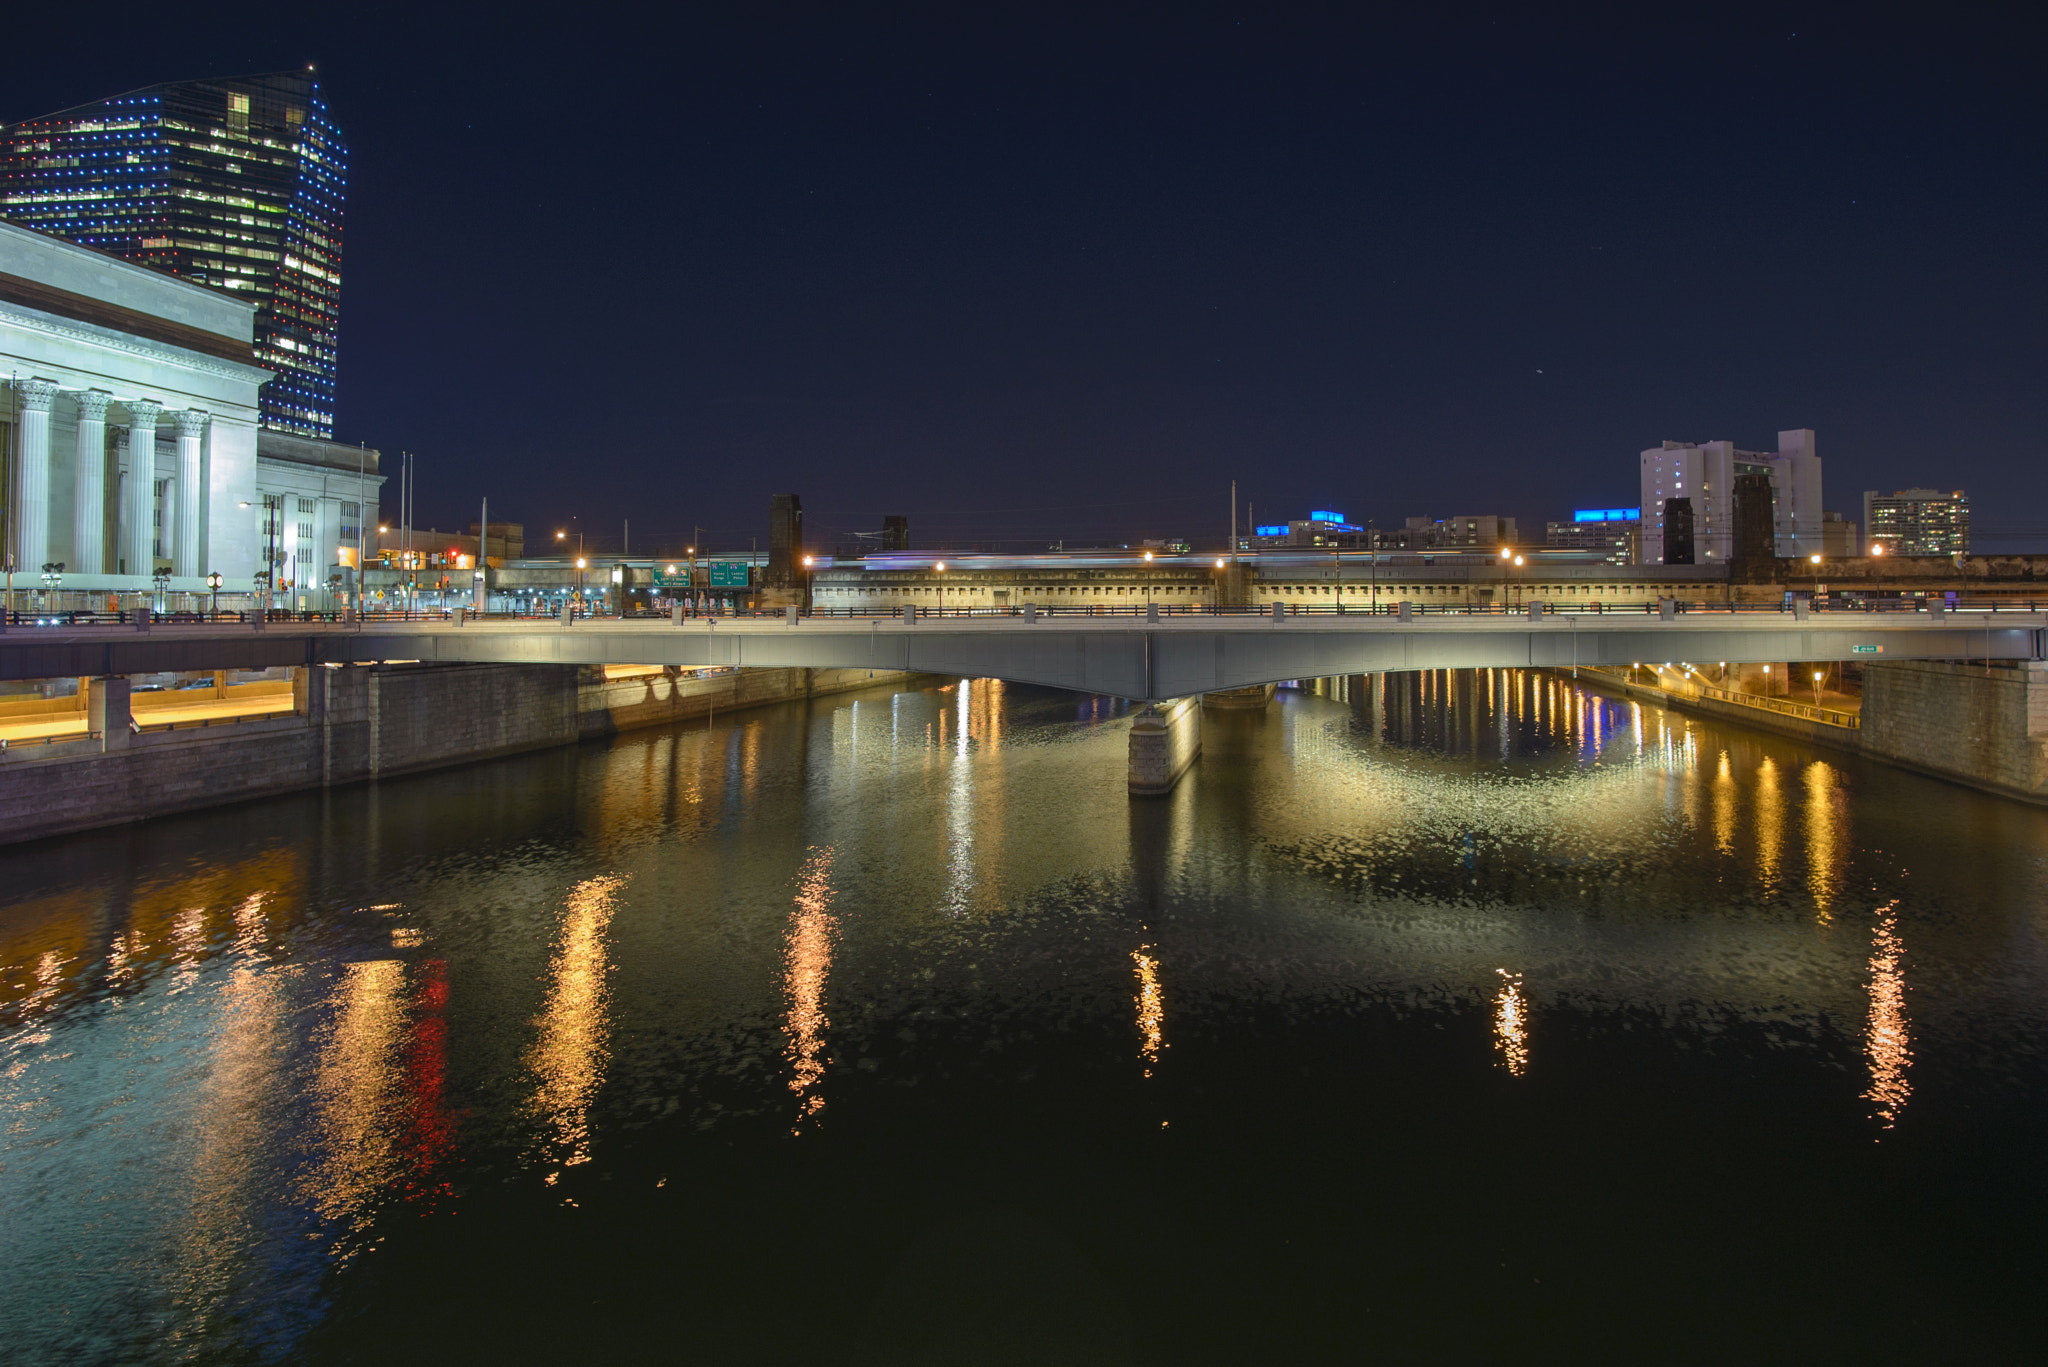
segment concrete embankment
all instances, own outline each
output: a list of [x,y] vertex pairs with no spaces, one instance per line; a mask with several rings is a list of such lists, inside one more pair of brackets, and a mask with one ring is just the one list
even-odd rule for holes
[[118,725],[111,734],[0,751],[0,842],[15,842],[317,787],[336,785],[573,743],[624,730],[697,720],[738,709],[909,681],[920,676],[895,671],[770,669],[694,673],[657,669],[634,672],[570,665],[393,666],[298,669],[293,684],[294,713],[236,724],[134,734]]
[[1691,697],[1592,671],[1581,671],[1577,681],[1589,687],[1732,724],[1849,751],[1917,772],[2027,802],[2048,803],[2048,662],[1949,663],[1945,662],[1890,662],[1864,666],[1860,727],[1844,727],[1707,698]]

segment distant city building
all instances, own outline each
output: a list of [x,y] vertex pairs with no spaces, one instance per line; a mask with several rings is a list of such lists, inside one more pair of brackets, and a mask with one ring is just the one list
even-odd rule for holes
[[1348,523],[1340,511],[1319,510],[1310,512],[1307,518],[1283,523],[1255,525],[1251,546],[1256,548],[1307,547],[1366,548],[1367,529]]
[[1546,524],[1546,545],[1553,548],[1599,551],[1608,563],[1623,565],[1638,563],[1640,548],[1640,510],[1636,508],[1576,510],[1571,522],[1550,522]]
[[1867,554],[1868,548],[1859,541],[1857,522],[1844,520],[1839,512],[1824,512],[1822,528],[1822,555],[1831,559],[1858,557]]
[[884,523],[881,535],[881,550],[888,552],[899,552],[908,551],[910,546],[908,519],[906,515],[887,515],[884,519]]
[[1913,488],[1887,494],[1874,490],[1864,492],[1864,523],[1870,543],[1882,546],[1886,554],[1926,556],[1968,554],[1970,543],[1970,521],[1968,499],[1961,489],[1945,494],[1933,489]]
[[310,70],[161,84],[0,128],[0,217],[196,283],[223,289],[256,303],[254,362],[275,373],[260,393],[260,426],[314,438],[331,438],[334,418],[346,150]]
[[[1736,554],[1736,477],[1747,473],[1767,476],[1772,492],[1773,553],[1777,557],[1799,556],[1822,551],[1822,469],[1811,428],[1779,431],[1777,452],[1742,451],[1726,440],[1699,444],[1669,441],[1641,453],[1642,560],[1647,564],[1674,563],[1724,564]],[[1682,509],[1687,517],[1694,561],[1679,561],[1667,552],[1666,508]]]

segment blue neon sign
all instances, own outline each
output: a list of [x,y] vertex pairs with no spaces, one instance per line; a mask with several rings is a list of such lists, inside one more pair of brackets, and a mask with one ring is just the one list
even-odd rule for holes
[[1616,508],[1609,509],[1575,510],[1574,523],[1626,521],[1640,521],[1640,508]]

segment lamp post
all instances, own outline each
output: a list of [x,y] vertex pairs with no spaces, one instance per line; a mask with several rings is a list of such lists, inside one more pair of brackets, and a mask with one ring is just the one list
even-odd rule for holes
[[45,589],[45,608],[54,607],[53,596],[61,587],[62,574],[65,568],[64,562],[48,562],[41,566],[41,576]]
[[1500,579],[1502,595],[1504,602],[1507,597],[1509,562],[1512,555],[1512,548],[1503,546],[1499,552],[1499,559],[1501,563],[1502,571]]
[[218,571],[208,572],[206,580],[211,596],[210,617],[218,618],[218,595],[222,581],[222,577]]
[[1884,554],[1884,547],[1882,543],[1872,543],[1870,554],[1872,560],[1875,579],[1875,596],[1881,599],[1882,593],[1882,558]]
[[171,574],[166,570],[158,570],[152,575],[156,600],[156,611],[160,614],[167,611],[167,592]]
[[1820,708],[1820,687],[1824,671],[1813,671],[1812,676],[1816,709]]
[[800,610],[808,616],[812,611],[814,556],[806,554],[802,559],[802,565],[805,571],[803,599]]
[[579,604],[584,604],[586,599],[585,578],[585,572],[587,568],[587,560],[580,555],[575,562],[575,567],[578,571],[578,581],[576,593],[576,599]]
[[[1152,583],[1148,573],[1145,577],[1146,600],[1149,617],[1152,601]],[[1146,566],[1150,566],[1154,559],[1153,551],[1147,550],[1143,552],[1143,560]]]

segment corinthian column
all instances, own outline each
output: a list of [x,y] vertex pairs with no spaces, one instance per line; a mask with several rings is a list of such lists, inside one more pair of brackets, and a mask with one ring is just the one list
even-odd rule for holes
[[153,532],[155,493],[155,431],[162,406],[154,401],[137,400],[130,403],[129,470],[124,491],[120,540],[125,574],[149,578],[154,572]]
[[203,444],[208,416],[203,410],[189,409],[177,412],[178,440],[177,451],[175,541],[172,547],[173,573],[179,576],[199,576],[206,572],[201,563],[201,537],[204,482],[202,476]]
[[105,569],[105,415],[111,396],[104,391],[92,390],[79,393],[76,447],[76,472],[72,571],[96,575]]
[[15,525],[16,569],[33,575],[39,573],[49,554],[50,472],[50,411],[58,388],[54,382],[34,377],[17,388],[20,451]]

